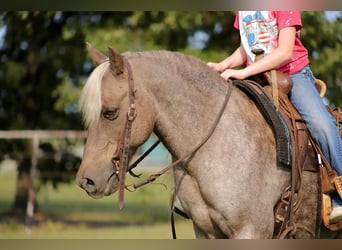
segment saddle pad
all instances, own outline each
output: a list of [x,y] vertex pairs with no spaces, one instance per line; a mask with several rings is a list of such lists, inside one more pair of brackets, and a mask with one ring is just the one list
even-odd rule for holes
[[292,166],[292,153],[293,145],[292,134],[286,122],[283,117],[280,113],[275,107],[272,101],[259,84],[253,81],[249,80],[234,80],[233,84],[247,95],[256,105],[265,118],[268,123],[273,131],[275,136],[277,153],[277,160],[282,163],[288,166]]

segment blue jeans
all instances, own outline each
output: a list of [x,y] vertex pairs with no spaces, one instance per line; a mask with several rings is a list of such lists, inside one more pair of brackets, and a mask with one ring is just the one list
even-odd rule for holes
[[318,144],[333,169],[340,175],[342,175],[342,141],[339,135],[335,120],[326,109],[325,105],[314,85],[314,78],[309,66],[306,66],[300,71],[291,75],[290,76],[293,82],[293,87],[289,95],[291,101],[303,118],[312,137]]

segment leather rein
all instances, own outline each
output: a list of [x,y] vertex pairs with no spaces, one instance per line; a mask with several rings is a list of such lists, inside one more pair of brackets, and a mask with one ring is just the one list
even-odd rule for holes
[[[137,177],[141,176],[133,173],[132,169],[143,159],[139,158],[135,163],[128,167],[129,161],[129,151],[131,135],[131,130],[133,122],[136,116],[135,97],[135,93],[133,75],[130,63],[128,62],[127,58],[123,57],[123,61],[128,73],[128,82],[129,104],[125,126],[123,131],[115,153],[113,154],[112,162],[116,170],[114,173],[118,179],[119,183],[119,190],[118,203],[119,209],[122,209],[124,204],[124,190],[134,191],[140,187],[152,182],[181,162],[193,155],[203,146],[213,133],[226,107],[232,92],[232,84],[231,80],[228,80],[228,89],[222,106],[211,128],[208,133],[201,142],[196,145],[193,149],[182,157],[168,165],[158,172],[149,176],[145,180],[135,184],[129,185],[133,188],[129,189],[125,184],[126,173],[129,172],[133,177]],[[158,145],[159,141],[152,145],[147,154],[146,153],[142,156],[144,157]]]

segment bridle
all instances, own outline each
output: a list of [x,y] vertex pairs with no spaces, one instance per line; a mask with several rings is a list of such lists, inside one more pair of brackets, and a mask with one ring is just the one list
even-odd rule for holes
[[135,97],[135,93],[133,75],[132,70],[130,64],[126,58],[122,56],[123,61],[128,73],[128,85],[129,107],[127,112],[127,116],[123,132],[115,153],[112,159],[112,162],[116,169],[115,173],[118,179],[119,183],[119,200],[118,205],[121,210],[123,208],[124,200],[125,178],[128,167],[129,159],[129,150],[131,135],[131,130],[133,122],[136,116]]
[[[129,151],[131,135],[131,130],[133,122],[136,116],[135,97],[135,93],[133,75],[130,63],[128,62],[127,58],[123,57],[123,61],[128,73],[128,84],[129,106],[127,114],[127,117],[120,141],[119,141],[117,149],[112,158],[112,162],[116,169],[115,174],[117,176],[119,183],[119,188],[118,203],[119,209],[122,209],[124,204],[124,190],[128,189],[125,183],[125,176],[128,171],[133,177],[139,177],[139,175],[133,174],[132,169],[138,165],[134,163],[128,168],[129,158]],[[131,185],[134,191],[138,188],[154,181],[159,177],[178,164],[188,158],[194,155],[206,142],[210,138],[214,131],[226,107],[230,97],[232,90],[232,84],[231,80],[228,80],[228,89],[222,106],[211,128],[208,133],[200,143],[196,145],[193,149],[182,157],[165,167],[160,171],[147,177],[147,179],[139,183]],[[159,142],[158,140],[151,148],[156,146]]]

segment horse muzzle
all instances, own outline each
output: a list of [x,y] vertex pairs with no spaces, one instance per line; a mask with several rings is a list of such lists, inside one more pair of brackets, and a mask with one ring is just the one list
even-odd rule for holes
[[95,199],[99,199],[103,197],[104,196],[108,196],[112,194],[117,191],[118,187],[118,182],[117,175],[114,173],[109,176],[109,177],[106,181],[85,175],[77,174],[76,178],[76,182],[80,187],[86,191],[88,195]]

